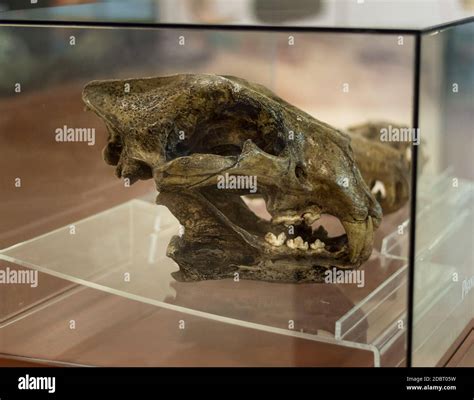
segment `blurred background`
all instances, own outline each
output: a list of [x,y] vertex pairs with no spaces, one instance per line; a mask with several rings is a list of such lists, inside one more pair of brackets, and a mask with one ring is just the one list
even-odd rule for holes
[[474,0],[94,0],[1,0],[0,11],[10,12],[2,18],[52,19],[75,20],[164,22],[173,23],[244,24],[248,25],[277,24],[316,26],[337,26],[395,28],[405,27],[409,28],[424,27],[469,16],[474,8]]

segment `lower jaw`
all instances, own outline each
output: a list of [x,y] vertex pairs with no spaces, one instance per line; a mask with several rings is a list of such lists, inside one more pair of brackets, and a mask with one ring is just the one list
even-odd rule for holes
[[[286,283],[295,283],[324,282],[325,273],[329,268],[350,269],[360,267],[360,262],[350,263],[347,249],[343,247],[336,252],[326,251],[306,251],[284,247],[274,247],[265,242],[263,235],[255,235],[227,218],[223,209],[219,210],[197,193],[169,192],[158,195],[157,202],[167,206],[185,228],[183,237],[174,236],[168,246],[167,255],[178,263],[180,270],[173,276],[180,281],[192,281],[226,279],[247,279]],[[207,219],[198,218],[199,231],[195,230],[196,217],[195,209],[205,213]]]
[[[353,265],[347,266],[343,260],[327,260],[321,259],[316,262],[310,257],[305,257],[298,259],[282,257],[276,258],[267,257],[258,255],[247,263],[243,260],[239,260],[239,254],[220,254],[213,249],[208,252],[202,247],[196,252],[192,245],[175,235],[171,241],[168,247],[167,255],[179,264],[180,270],[172,275],[177,281],[186,282],[208,280],[231,279],[238,280],[242,279],[255,280],[278,283],[325,283],[326,271],[334,268],[339,269],[353,269]],[[215,257],[209,257],[213,253]]]
[[197,242],[187,241],[185,237],[174,236],[168,246],[167,255],[179,265],[180,269],[174,276],[176,280],[185,282],[207,280],[230,279],[238,280],[243,279],[256,280],[279,283],[325,283],[326,271],[334,268],[344,270],[357,268],[361,265],[350,263],[347,251],[342,248],[338,257],[331,253],[317,256],[296,251],[290,253],[282,251],[278,254],[271,250],[264,251],[253,248],[244,248],[240,246],[224,246],[211,237],[203,238],[203,242]]

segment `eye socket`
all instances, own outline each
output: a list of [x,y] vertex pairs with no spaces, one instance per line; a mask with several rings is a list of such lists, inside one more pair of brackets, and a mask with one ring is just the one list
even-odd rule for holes
[[273,150],[275,154],[275,155],[279,155],[284,149],[286,145],[286,144],[283,138],[279,137],[277,137],[273,145]]
[[305,170],[302,165],[298,164],[295,168],[295,176],[299,179],[305,179],[307,175]]
[[103,157],[107,164],[112,165],[117,165],[119,161],[121,152],[122,152],[122,145],[118,143],[115,143],[109,142],[105,147],[103,150]]
[[114,152],[121,152],[123,147],[120,143],[116,143],[110,142],[108,145],[110,150]]

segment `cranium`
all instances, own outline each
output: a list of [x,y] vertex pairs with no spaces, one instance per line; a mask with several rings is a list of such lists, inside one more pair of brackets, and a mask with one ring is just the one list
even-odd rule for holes
[[[106,123],[110,139],[103,153],[106,162],[116,166],[117,176],[131,180],[154,178],[158,192],[157,203],[167,206],[185,228],[183,236],[173,236],[166,253],[178,263],[180,270],[175,277],[179,280],[188,281],[234,277],[286,282],[322,282],[327,268],[358,268],[372,253],[374,232],[381,220],[381,208],[364,181],[356,164],[348,135],[316,119],[280,98],[264,87],[235,77],[200,74],[185,74],[165,77],[123,80],[92,81],[83,90],[83,101]],[[323,213],[339,218],[346,233],[336,237],[330,237],[324,228],[311,229]],[[271,220],[259,218],[246,205],[243,194],[264,198]],[[248,188],[220,185],[224,177],[242,182],[256,179],[256,193],[250,193]]]
[[409,197],[411,154],[410,142],[380,142],[381,130],[390,126],[398,128],[408,129],[410,128],[388,122],[378,121],[352,126],[348,128],[356,162],[366,183],[382,207],[384,214],[390,213],[398,210],[407,202]]

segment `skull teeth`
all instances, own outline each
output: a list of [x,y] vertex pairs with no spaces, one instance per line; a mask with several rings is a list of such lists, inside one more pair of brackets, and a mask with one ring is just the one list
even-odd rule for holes
[[282,246],[285,242],[286,236],[284,232],[281,233],[277,236],[270,232],[268,232],[265,236],[265,240],[270,244],[277,247]]
[[384,199],[387,197],[386,194],[386,189],[384,183],[378,180],[377,180],[373,186],[371,190],[371,193],[375,195],[377,195],[377,193],[380,193],[382,199]]
[[316,239],[315,242],[310,244],[311,249],[316,250],[324,249],[325,247],[325,246],[324,242],[323,242],[318,239]]
[[286,243],[287,246],[292,249],[307,250],[308,250],[309,247],[308,242],[304,241],[303,240],[300,236],[299,236],[294,239],[288,239]]
[[265,241],[271,245],[277,247],[279,247],[286,243],[287,247],[294,250],[302,250],[306,251],[310,249],[315,250],[320,250],[325,249],[325,243],[317,238],[313,243],[309,244],[306,240],[305,242],[300,235],[295,238],[291,238],[286,241],[286,236],[284,232],[277,235],[269,231],[265,236]]
[[349,222],[341,221],[346,231],[348,242],[349,252],[349,256],[351,263],[355,263],[364,257],[366,252],[371,251],[373,243],[373,227],[372,218],[369,216],[365,221],[357,222]]
[[295,225],[300,225],[303,221],[309,226],[311,225],[321,217],[321,209],[316,205],[307,207],[301,212],[294,212],[275,216],[272,220],[272,224],[283,224],[286,226]]
[[296,225],[300,224],[302,221],[301,217],[297,215],[286,215],[282,216],[278,216],[272,219],[272,223],[275,224],[284,224],[285,226]]
[[309,226],[311,225],[320,218],[320,214],[318,213],[308,212],[303,215],[303,217],[305,221],[305,223]]

